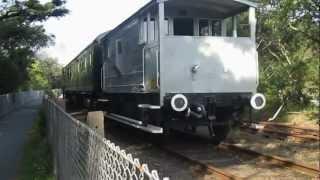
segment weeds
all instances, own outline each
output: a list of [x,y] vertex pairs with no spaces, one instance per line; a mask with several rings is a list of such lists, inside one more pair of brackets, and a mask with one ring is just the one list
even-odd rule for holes
[[19,180],[54,180],[53,171],[53,160],[52,155],[49,144],[47,140],[46,125],[45,116],[43,111],[40,111],[37,119],[32,129],[29,134],[29,138],[24,148],[24,152],[22,162],[21,161]]

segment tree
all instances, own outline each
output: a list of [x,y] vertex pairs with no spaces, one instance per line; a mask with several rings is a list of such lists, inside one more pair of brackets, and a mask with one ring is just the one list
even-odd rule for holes
[[45,57],[40,59],[40,66],[43,71],[46,78],[49,82],[51,88],[53,89],[57,89],[62,88],[62,72],[63,66],[60,64],[59,64],[57,59],[54,59],[49,57]]
[[34,59],[30,66],[27,68],[28,80],[24,82],[24,83],[21,87],[22,90],[26,90],[33,89],[38,90],[53,89],[57,89],[61,88],[62,84],[62,65],[60,65],[56,59],[54,59],[47,57],[37,57],[37,59]]
[[41,90],[50,88],[49,80],[46,78],[44,70],[42,69],[40,64],[41,64],[39,60],[37,60],[33,62],[29,68],[28,66],[28,76],[29,78],[22,87],[25,90],[33,89],[36,90]]
[[15,85],[19,83],[19,80],[20,78],[18,73],[15,73],[19,71],[19,70],[16,64],[12,63],[8,61],[0,61],[0,94],[4,94],[8,92],[10,92],[17,86]]
[[319,98],[319,62],[320,30],[319,26],[320,22],[319,4],[319,0],[261,0],[262,5],[259,10],[258,42],[260,59],[262,67],[261,78],[262,83],[260,87],[262,91],[266,92],[271,102],[278,103],[283,103],[289,105],[296,105],[300,107],[305,107],[310,104],[310,99],[314,99]]
[[[20,86],[26,82],[29,74],[27,70],[34,62],[36,52],[41,48],[45,47],[53,43],[54,36],[46,34],[44,27],[40,23],[52,18],[57,18],[62,17],[68,13],[68,10],[64,7],[65,1],[61,0],[53,0],[47,3],[41,3],[37,0],[23,0],[19,1],[15,0],[0,0],[0,62],[11,67],[11,71],[6,71],[5,66],[0,66],[0,72],[5,70],[7,78],[17,76],[13,84],[8,87],[8,82],[0,81],[0,92],[4,93],[18,90]],[[11,63],[13,65],[7,65]]]
[[64,16],[69,11],[62,6],[66,3],[64,0],[53,0],[50,2],[43,4],[38,1],[40,0],[26,0],[22,1],[12,0],[1,0],[0,5],[0,21],[4,22],[5,21],[15,19],[19,19],[19,21],[28,22],[42,22],[47,20],[51,17],[59,17]]

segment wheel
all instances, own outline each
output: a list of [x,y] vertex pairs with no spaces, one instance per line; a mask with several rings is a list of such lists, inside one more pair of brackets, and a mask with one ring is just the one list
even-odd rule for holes
[[72,108],[74,104],[72,96],[66,95],[65,100],[64,98],[66,105],[66,110],[68,111],[72,110]]
[[224,126],[213,126],[214,136],[212,138],[212,142],[217,145],[219,144],[226,139],[230,131],[231,127],[227,125],[222,125]]
[[212,124],[212,129],[214,134],[215,135],[211,137],[213,143],[217,145],[219,144],[226,139],[228,135],[231,130],[231,128],[232,116],[229,114],[231,113],[223,113],[219,115],[217,115],[217,120],[216,122]]

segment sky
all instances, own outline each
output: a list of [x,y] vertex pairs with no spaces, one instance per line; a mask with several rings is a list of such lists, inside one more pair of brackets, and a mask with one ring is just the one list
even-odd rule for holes
[[[61,64],[65,65],[75,57],[100,34],[114,28],[151,0],[92,0],[88,1],[82,0],[67,0],[66,7],[71,11],[67,16],[57,19],[51,19],[44,24],[47,33],[55,35],[55,44],[48,48],[42,50],[42,53],[44,53],[51,57],[57,58]],[[45,2],[49,0],[41,0]]]

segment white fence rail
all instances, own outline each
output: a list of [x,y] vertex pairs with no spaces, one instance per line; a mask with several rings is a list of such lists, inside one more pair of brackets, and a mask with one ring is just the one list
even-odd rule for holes
[[0,95],[0,118],[4,116],[17,108],[19,108],[23,106],[27,103],[31,101],[41,97],[42,95],[42,91],[28,91],[24,92],[14,93],[10,94]]
[[44,104],[47,117],[47,123],[49,131],[49,140],[53,148],[53,153],[55,164],[55,169],[58,180],[145,180],[160,180],[157,171],[153,170],[149,170],[148,165],[140,163],[138,159],[133,158],[132,155],[128,154],[111,142],[100,136],[86,125],[73,118],[51,100],[45,99]]

